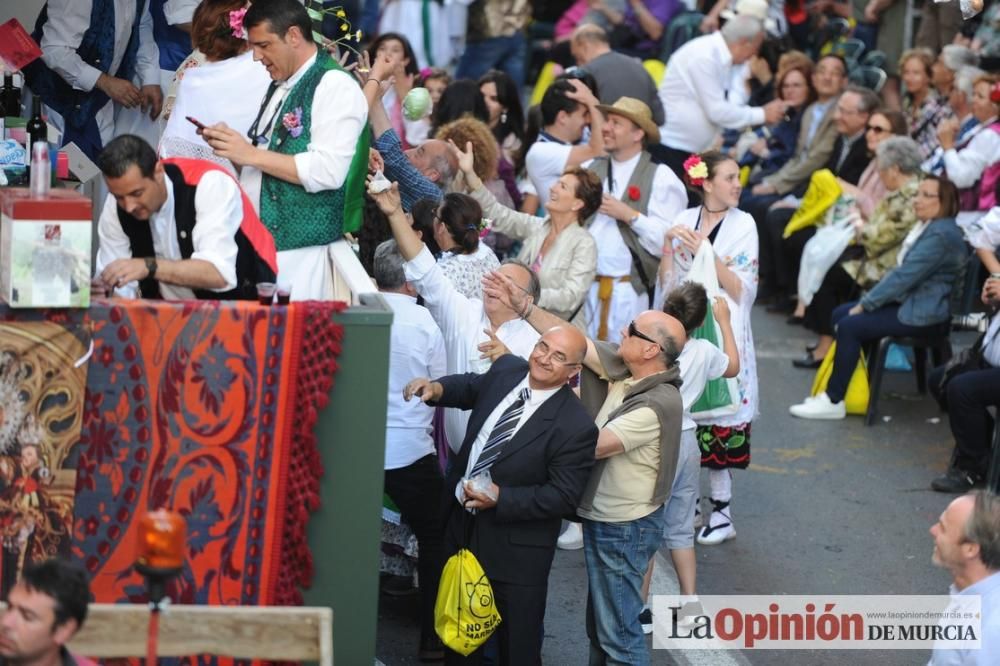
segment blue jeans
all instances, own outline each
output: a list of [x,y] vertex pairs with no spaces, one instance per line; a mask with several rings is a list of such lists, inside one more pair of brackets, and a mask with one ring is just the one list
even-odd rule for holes
[[523,88],[525,77],[525,63],[526,41],[523,33],[519,32],[509,37],[496,37],[466,44],[465,50],[456,68],[455,78],[477,80],[490,69],[498,69],[507,73],[514,81],[519,91]]
[[859,359],[863,345],[887,336],[911,336],[918,337],[935,335],[946,329],[948,322],[926,326],[913,326],[902,323],[898,318],[899,304],[891,304],[870,312],[848,315],[848,311],[857,303],[853,301],[838,306],[833,312],[832,321],[836,329],[836,341],[837,345],[832,372],[826,392],[832,402],[840,402],[844,398],[852,375]]
[[645,517],[624,523],[605,523],[583,519],[584,550],[589,586],[586,614],[587,632],[590,643],[590,666],[649,666],[650,657],[638,617],[643,607],[641,592],[643,577],[649,562],[658,549],[663,537],[663,505]]

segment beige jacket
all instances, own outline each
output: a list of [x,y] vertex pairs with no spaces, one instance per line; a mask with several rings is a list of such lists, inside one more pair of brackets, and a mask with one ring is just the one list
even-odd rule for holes
[[791,192],[801,185],[807,183],[813,172],[825,167],[830,158],[838,135],[833,119],[836,102],[836,97],[823,114],[811,144],[806,147],[809,130],[812,119],[812,111],[816,102],[806,108],[803,112],[795,155],[776,172],[763,178],[762,182],[774,186],[778,194],[783,195]]
[[[595,277],[597,255],[596,244],[589,232],[577,224],[568,227],[559,234],[544,257],[538,275],[541,286],[541,296],[539,306],[566,320],[579,308],[572,322],[580,327],[585,322],[582,304]],[[519,212],[501,205],[485,187],[481,187],[470,194],[482,206],[484,216],[493,220],[493,229],[510,237],[522,241],[522,247],[517,258],[529,266],[534,263],[550,230],[551,222],[548,217],[542,218]]]

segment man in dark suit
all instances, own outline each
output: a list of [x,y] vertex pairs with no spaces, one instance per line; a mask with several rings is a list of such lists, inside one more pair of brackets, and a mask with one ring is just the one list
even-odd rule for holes
[[[502,621],[498,629],[500,664],[523,665],[541,664],[541,632],[545,608],[548,579],[562,518],[574,515],[594,463],[598,429],[566,382],[579,373],[588,345],[580,330],[567,326],[550,329],[539,340],[527,361],[509,354],[499,357],[487,373],[452,375],[433,381],[422,378],[411,381],[403,391],[407,400],[415,396],[430,404],[472,411],[464,441],[445,476],[446,554],[467,545],[479,560],[491,584]],[[447,663],[482,663],[482,649],[465,658],[448,651]],[[474,486],[471,478],[484,483]]]
[[[809,226],[793,234],[787,239],[782,238],[784,229],[796,210],[795,205],[784,205],[779,201],[768,210],[760,239],[760,252],[766,259],[761,261],[762,280],[770,281],[775,289],[777,300],[770,311],[791,311],[795,304],[791,297],[797,290],[797,278],[804,245],[816,232],[816,226]],[[829,169],[837,178],[856,186],[871,158],[865,137],[867,124],[871,115],[878,107],[879,99],[872,91],[851,86],[839,97],[834,112],[834,123],[838,133],[832,152],[823,168]],[[807,185],[795,192],[800,196],[804,195]]]

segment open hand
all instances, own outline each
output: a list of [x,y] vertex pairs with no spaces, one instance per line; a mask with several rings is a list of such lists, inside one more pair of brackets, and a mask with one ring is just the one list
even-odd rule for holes
[[498,339],[495,333],[489,329],[483,329],[488,337],[488,341],[480,344],[477,348],[481,353],[480,359],[488,359],[492,362],[494,362],[503,355],[510,353],[510,351],[504,343]]
[[494,271],[484,276],[482,281],[484,296],[498,299],[503,305],[517,313],[523,313],[532,302],[533,298],[522,289],[509,277],[498,271]]
[[456,158],[459,168],[467,177],[471,175],[475,175],[474,166],[475,161],[474,154],[473,145],[471,141],[466,142],[464,151],[459,148],[450,138],[448,142],[452,151]]

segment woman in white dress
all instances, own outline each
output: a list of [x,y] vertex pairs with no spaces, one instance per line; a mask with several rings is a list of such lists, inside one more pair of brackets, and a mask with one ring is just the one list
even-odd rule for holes
[[221,122],[245,134],[253,123],[271,80],[266,68],[259,62],[255,62],[247,41],[230,24],[230,14],[243,10],[246,0],[204,0],[195,11],[192,21],[191,34],[196,53],[183,63],[177,75],[179,82],[176,97],[158,149],[160,157],[190,157],[211,160],[236,173],[228,159],[217,157],[212,149],[202,138],[197,127],[188,117],[208,126]]
[[709,468],[713,510],[709,521],[698,533],[698,543],[711,545],[720,543],[735,536],[730,507],[732,488],[731,469],[744,469],[749,465],[751,424],[758,407],[758,386],[753,337],[751,327],[751,311],[758,285],[758,237],[753,217],[737,208],[741,191],[738,163],[719,152],[713,151],[688,159],[685,169],[691,186],[703,192],[702,206],[682,211],[666,234],[661,273],[668,285],[685,281],[698,248],[704,239],[710,242],[715,254],[715,265],[719,283],[732,313],[732,323],[739,353],[741,370],[738,376],[739,404],[735,414],[707,419],[694,417],[698,425],[697,436],[702,458],[702,466]]

